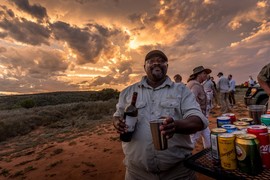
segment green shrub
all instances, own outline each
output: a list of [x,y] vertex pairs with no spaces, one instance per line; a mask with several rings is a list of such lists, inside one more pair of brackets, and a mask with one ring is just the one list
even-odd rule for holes
[[24,99],[26,100],[22,100],[19,104],[20,106],[27,109],[32,108],[35,106],[35,101],[32,99]]

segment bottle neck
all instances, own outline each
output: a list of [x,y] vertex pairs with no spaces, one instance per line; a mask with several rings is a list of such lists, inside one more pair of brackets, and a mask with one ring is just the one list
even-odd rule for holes
[[132,98],[131,105],[135,106],[137,99],[137,92],[134,92]]

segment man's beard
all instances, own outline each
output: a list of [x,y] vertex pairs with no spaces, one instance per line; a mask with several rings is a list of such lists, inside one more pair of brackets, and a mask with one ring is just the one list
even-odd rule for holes
[[164,79],[165,75],[165,73],[164,69],[158,66],[154,66],[154,67],[149,70],[151,70],[151,74],[152,74],[154,80],[160,80]]

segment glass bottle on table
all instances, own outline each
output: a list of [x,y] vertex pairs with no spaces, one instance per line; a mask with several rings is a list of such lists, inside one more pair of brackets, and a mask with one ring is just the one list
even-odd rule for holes
[[128,127],[127,132],[120,134],[120,140],[124,142],[130,142],[132,138],[133,132],[134,132],[137,121],[138,110],[135,105],[136,105],[137,97],[137,92],[133,92],[131,103],[125,108],[124,113],[124,118],[125,122]]

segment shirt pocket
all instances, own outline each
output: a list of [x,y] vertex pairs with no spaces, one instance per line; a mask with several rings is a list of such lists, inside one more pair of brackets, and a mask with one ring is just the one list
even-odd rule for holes
[[145,116],[146,110],[146,102],[142,101],[137,101],[136,103],[136,107],[138,110],[138,121]]
[[160,105],[162,109],[162,113],[161,115],[174,117],[177,111],[178,108],[179,110],[180,106],[180,102],[176,100],[172,99],[168,100],[165,100],[161,101]]

